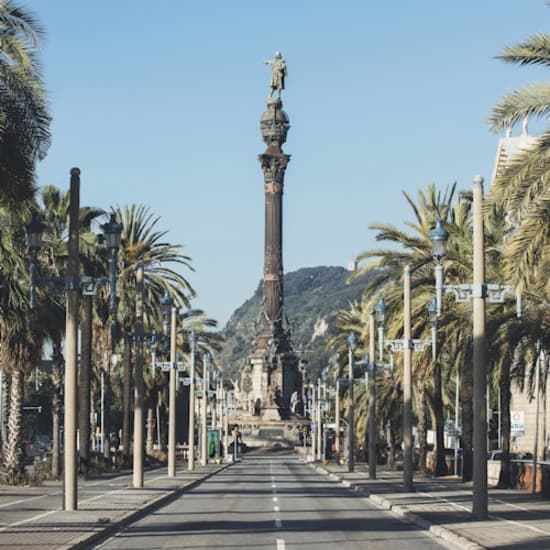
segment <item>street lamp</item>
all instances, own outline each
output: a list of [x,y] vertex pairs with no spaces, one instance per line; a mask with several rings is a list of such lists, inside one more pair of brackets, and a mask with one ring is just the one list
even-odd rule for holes
[[168,329],[168,321],[170,317],[170,358],[169,391],[169,409],[168,432],[168,477],[175,477],[176,473],[176,454],[175,450],[176,442],[176,400],[177,378],[176,349],[176,325],[177,309],[175,306],[174,299],[166,291],[164,295],[161,299],[161,305],[163,316],[163,330],[165,335],[167,335]]
[[384,346],[388,346],[392,352],[403,352],[403,395],[404,403],[403,426],[403,465],[404,487],[407,492],[413,491],[413,454],[412,421],[412,351],[423,352],[427,346],[432,345],[432,354],[434,344],[433,340],[411,339],[411,300],[410,277],[410,266],[405,264],[403,272],[403,340],[384,340],[384,328],[386,313],[386,307],[382,298],[374,309],[378,324],[380,359],[382,360]]
[[135,316],[135,326],[137,338],[137,344],[135,354],[135,367],[134,376],[135,380],[134,397],[134,428],[133,477],[133,484],[134,488],[142,488],[144,479],[143,473],[144,453],[144,378],[143,374],[144,352],[143,318],[144,308],[143,300],[144,294],[144,265],[140,262],[137,267],[136,274],[136,293]]
[[357,345],[357,338],[354,332],[351,332],[348,338],[348,351],[349,357],[348,362],[349,370],[348,374],[349,386],[349,396],[348,419],[348,472],[354,472],[354,402],[354,355]]
[[341,451],[340,419],[340,391],[339,368],[339,354],[332,355],[331,362],[334,369],[335,397],[335,451],[338,462]]
[[188,462],[188,470],[190,471],[194,470],[195,448],[195,369],[196,345],[198,337],[194,330],[189,333],[190,353],[191,357],[190,374],[189,405],[189,439]]
[[208,438],[208,429],[207,425],[208,409],[209,374],[211,359],[210,355],[208,352],[203,355],[203,382],[202,386],[203,388],[201,406],[201,432],[200,455],[200,462],[203,466],[207,464],[208,460],[207,450]]
[[[73,511],[77,509],[76,429],[77,425],[77,349],[80,293],[91,296],[97,292],[97,287],[106,280],[80,276],[79,237],[80,169],[72,167],[71,172],[69,198],[69,232],[67,270],[65,276],[53,277],[41,277],[38,272],[37,255],[42,245],[43,233],[46,227],[41,221],[38,215],[34,214],[26,228],[27,240],[29,252],[30,290],[30,307],[35,308],[37,287],[51,285],[55,290],[66,293],[66,354],[64,400],[64,510]],[[113,213],[110,223],[104,224],[103,228],[109,252],[110,311],[112,318],[112,327],[116,327],[116,259],[120,244],[120,234],[123,226],[117,223]],[[114,328],[112,328],[112,341],[114,341]]]
[[[486,284],[485,277],[484,224],[483,218],[483,176],[474,176],[473,181],[473,284],[443,285],[443,269],[442,260],[445,255],[445,247],[449,234],[442,227],[441,220],[437,220],[435,228],[429,234],[432,244],[432,255],[436,264],[436,285],[437,313],[441,313],[442,292],[449,292],[454,294],[457,302],[465,302],[472,301],[473,317],[473,407],[474,411],[473,464],[473,515],[479,520],[486,520],[488,516],[487,451],[487,427],[486,394],[487,384],[485,318],[485,300],[494,303],[503,303],[505,294],[514,291],[513,286],[497,284]],[[521,295],[516,291],[517,316],[521,316]]]

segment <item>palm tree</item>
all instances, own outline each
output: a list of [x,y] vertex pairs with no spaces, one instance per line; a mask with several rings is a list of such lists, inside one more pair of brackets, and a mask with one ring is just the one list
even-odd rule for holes
[[48,114],[46,97],[41,75],[41,68],[37,56],[37,49],[41,44],[44,33],[37,19],[28,11],[19,6],[11,0],[5,0],[0,3],[0,94],[2,98],[0,105],[0,203],[9,204],[32,199],[34,192],[35,162],[45,156],[50,142],[50,118]]
[[7,427],[7,438],[4,445],[4,464],[8,482],[17,483],[22,477],[22,437],[23,393],[25,376],[40,362],[46,332],[42,328],[45,324],[45,314],[52,310],[53,304],[47,300],[47,294],[40,292],[36,309],[30,312],[28,298],[28,268],[24,260],[26,244],[24,228],[22,217],[26,212],[22,211],[1,211],[1,217],[6,223],[1,234],[2,244],[0,248],[0,278],[2,282],[2,290],[0,304],[0,359],[4,372],[11,375],[10,392],[9,398],[10,406]]
[[[404,264],[408,264],[411,269],[411,279],[413,290],[413,310],[416,310],[414,332],[420,336],[424,333],[429,334],[428,320],[424,308],[430,301],[433,294],[433,272],[429,232],[437,218],[448,220],[452,218],[454,214],[452,205],[456,184],[449,187],[443,194],[432,183],[425,191],[419,191],[417,203],[406,192],[404,195],[414,214],[414,222],[405,222],[405,226],[413,232],[406,231],[389,224],[371,224],[369,228],[377,231],[376,240],[397,244],[399,248],[386,248],[367,251],[358,256],[358,262],[365,262],[354,276],[374,270],[374,275],[365,289],[365,298],[371,301],[371,309],[374,304],[372,296],[384,291],[388,296],[389,307],[395,312],[393,316],[393,325],[388,328],[389,334],[393,332],[396,339],[401,333],[402,322],[401,287],[401,277]],[[426,454],[424,435],[427,429],[426,398],[425,391],[427,378],[433,374],[433,379],[437,382],[441,380],[441,366],[440,361],[431,362],[426,355],[415,354],[414,361],[416,388],[416,411],[421,425],[419,426],[422,455]],[[442,411],[437,411],[436,415],[437,451],[436,472],[441,473],[445,469],[443,443],[443,422]],[[438,382],[434,389],[436,395],[434,402],[441,403],[441,387]]]
[[[195,292],[185,277],[174,269],[177,265],[192,270],[189,256],[182,254],[183,246],[163,241],[168,232],[157,229],[160,218],[156,216],[145,205],[132,205],[113,208],[117,218],[122,223],[121,248],[118,259],[117,294],[119,298],[118,317],[124,335],[132,332],[135,312],[135,278],[138,264],[145,265],[144,282],[144,318],[158,320],[162,318],[160,300],[166,291],[173,296],[178,307],[188,307]],[[96,348],[101,352],[100,363],[103,367],[106,393],[106,436],[109,432],[110,374],[110,363],[111,347],[117,343],[112,341],[108,322],[109,312],[106,290],[96,304]],[[123,424],[127,429],[123,441],[123,455],[129,457],[130,409],[129,397],[131,393],[130,359],[126,358],[123,363]],[[106,453],[110,446],[106,440]],[[126,345],[126,354],[131,349]]]
[[[491,189],[491,200],[505,210],[509,225],[515,229],[515,233],[509,240],[506,253],[506,274],[508,279],[527,288],[536,289],[548,296],[550,288],[550,260],[544,252],[550,242],[550,224],[539,222],[550,218],[550,131],[547,130],[528,147],[521,151],[499,170]],[[490,128],[495,132],[507,129],[529,116],[547,118],[550,113],[550,83],[535,83],[506,95],[494,108],[489,119]],[[505,48],[497,58],[506,62],[523,65],[535,65],[550,66],[550,34],[539,33],[516,45]]]

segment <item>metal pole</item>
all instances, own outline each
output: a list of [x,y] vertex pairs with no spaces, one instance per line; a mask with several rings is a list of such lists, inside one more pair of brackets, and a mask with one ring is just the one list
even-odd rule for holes
[[501,423],[501,390],[499,386],[497,397],[498,397],[498,443],[497,447],[498,449],[502,449],[501,431],[502,428]]
[[484,246],[483,207],[483,180],[482,176],[476,176],[473,181],[473,318],[473,375],[474,379],[473,398],[474,429],[473,440],[473,514],[477,520],[486,520],[488,516],[487,454],[487,445],[486,390],[487,378],[486,355],[485,314],[485,269]]
[[532,469],[532,495],[536,494],[537,474],[538,449],[539,429],[540,396],[540,356],[541,352],[539,351],[536,361],[535,381],[536,391],[535,430]]
[[72,167],[70,185],[69,226],[68,260],[67,267],[66,303],[66,352],[64,402],[64,471],[65,492],[64,497],[64,510],[73,511],[77,509],[77,473],[76,462],[77,458],[76,443],[77,415],[77,356],[79,301],[80,294],[79,275],[80,264],[79,257],[79,218],[80,170]]
[[403,429],[404,449],[403,478],[405,491],[409,492],[413,490],[413,460],[412,437],[412,350],[411,327],[411,304],[410,281],[410,265],[405,265],[404,270],[404,347],[403,351],[404,367],[403,394],[404,392],[404,408]]
[[188,470],[190,471],[194,470],[194,457],[195,447],[194,443],[195,435],[195,381],[194,383],[195,375],[195,356],[196,336],[193,330],[190,334],[191,362],[190,370],[191,370],[190,376],[189,397],[189,427],[188,431],[189,435],[188,466]]
[[176,401],[177,379],[176,346],[176,328],[177,308],[172,305],[171,312],[170,356],[169,394],[169,411],[168,434],[168,477],[175,477],[176,473],[176,454],[175,450],[176,442]]
[[340,432],[341,428],[340,423],[340,382],[338,378],[336,381],[335,408],[335,450],[337,459],[339,459],[341,451],[341,441]]
[[209,359],[208,354],[203,355],[203,398],[201,404],[201,433],[200,456],[200,464],[204,466],[207,464],[207,426],[208,388],[207,383],[208,385]]
[[223,389],[223,396],[224,402],[223,406],[224,416],[223,423],[223,427],[224,435],[223,433],[224,441],[223,445],[224,449],[225,459],[227,460],[229,455],[228,451],[229,441],[229,436],[228,429],[229,425],[228,421],[229,415],[227,394]]
[[[311,390],[311,411],[310,413],[313,425],[316,425],[316,393],[314,387],[312,383]],[[316,457],[316,449],[317,435],[317,431],[311,434],[311,449],[312,461],[315,461]],[[316,430],[319,430],[318,426],[316,426]]]
[[376,325],[374,316],[371,312],[369,316],[369,356],[371,361],[370,368],[368,385],[369,395],[368,430],[368,437],[369,439],[368,450],[369,479],[376,479],[377,454],[376,449],[377,445],[376,428],[376,371],[375,348],[375,337]]
[[458,452],[459,440],[458,436],[459,416],[459,400],[460,380],[460,376],[457,368],[456,380],[455,397],[455,430],[454,453],[454,475],[458,477]]
[[491,450],[491,441],[489,438],[489,431],[491,427],[491,419],[493,415],[493,411],[491,408],[491,387],[489,383],[487,383],[487,393],[485,397],[485,401],[487,404],[487,409],[485,413],[487,416],[487,428],[486,432],[487,436],[487,451]]
[[321,414],[321,381],[317,379],[317,460],[322,460],[323,448],[322,449],[323,433],[323,420]]
[[102,456],[104,452],[104,442],[105,420],[104,416],[105,394],[104,371],[105,370],[101,369],[100,379],[101,383],[100,410],[101,436],[100,447]]
[[350,473],[354,472],[355,461],[354,452],[354,387],[353,380],[354,358],[354,352],[351,346],[349,346],[349,358],[348,362],[349,368],[348,378],[349,382],[349,397],[348,420],[348,472]]
[[134,398],[134,427],[133,450],[133,486],[136,488],[143,488],[144,442],[144,389],[143,366],[144,361],[143,322],[144,266],[140,263],[137,267],[136,276],[136,313],[135,330],[137,335],[135,353],[135,370],[134,375],[135,379]]

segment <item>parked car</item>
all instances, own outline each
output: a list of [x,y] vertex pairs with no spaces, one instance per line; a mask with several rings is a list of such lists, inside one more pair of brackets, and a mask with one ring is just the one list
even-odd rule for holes
[[[497,450],[493,450],[489,452],[488,453],[488,460],[494,460],[498,461],[502,460],[502,457],[503,451],[499,449]],[[511,452],[509,455],[511,460],[516,460],[520,458],[520,456],[516,453]]]

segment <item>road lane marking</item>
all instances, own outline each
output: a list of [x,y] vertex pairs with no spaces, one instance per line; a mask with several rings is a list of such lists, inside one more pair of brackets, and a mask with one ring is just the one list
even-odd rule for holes
[[285,550],[285,541],[282,539],[278,539],[276,540],[277,550]]
[[277,518],[275,520],[275,524],[276,528],[282,528],[282,523],[281,519]]
[[280,511],[280,507],[278,506],[274,506],[274,510],[275,512],[279,512]]
[[46,498],[52,496],[59,495],[62,493],[60,492],[57,492],[53,493],[31,497],[5,503],[0,505],[0,508],[11,506],[15,505],[16,504],[24,503],[43,498]]
[[274,497],[272,498],[273,502],[277,502],[278,501],[278,497]]
[[36,519],[40,519],[47,516],[59,511],[61,511],[61,508],[57,508],[59,509],[52,510],[17,522],[7,525],[1,528],[0,527],[0,531],[4,531],[9,528],[25,524],[30,522]]

